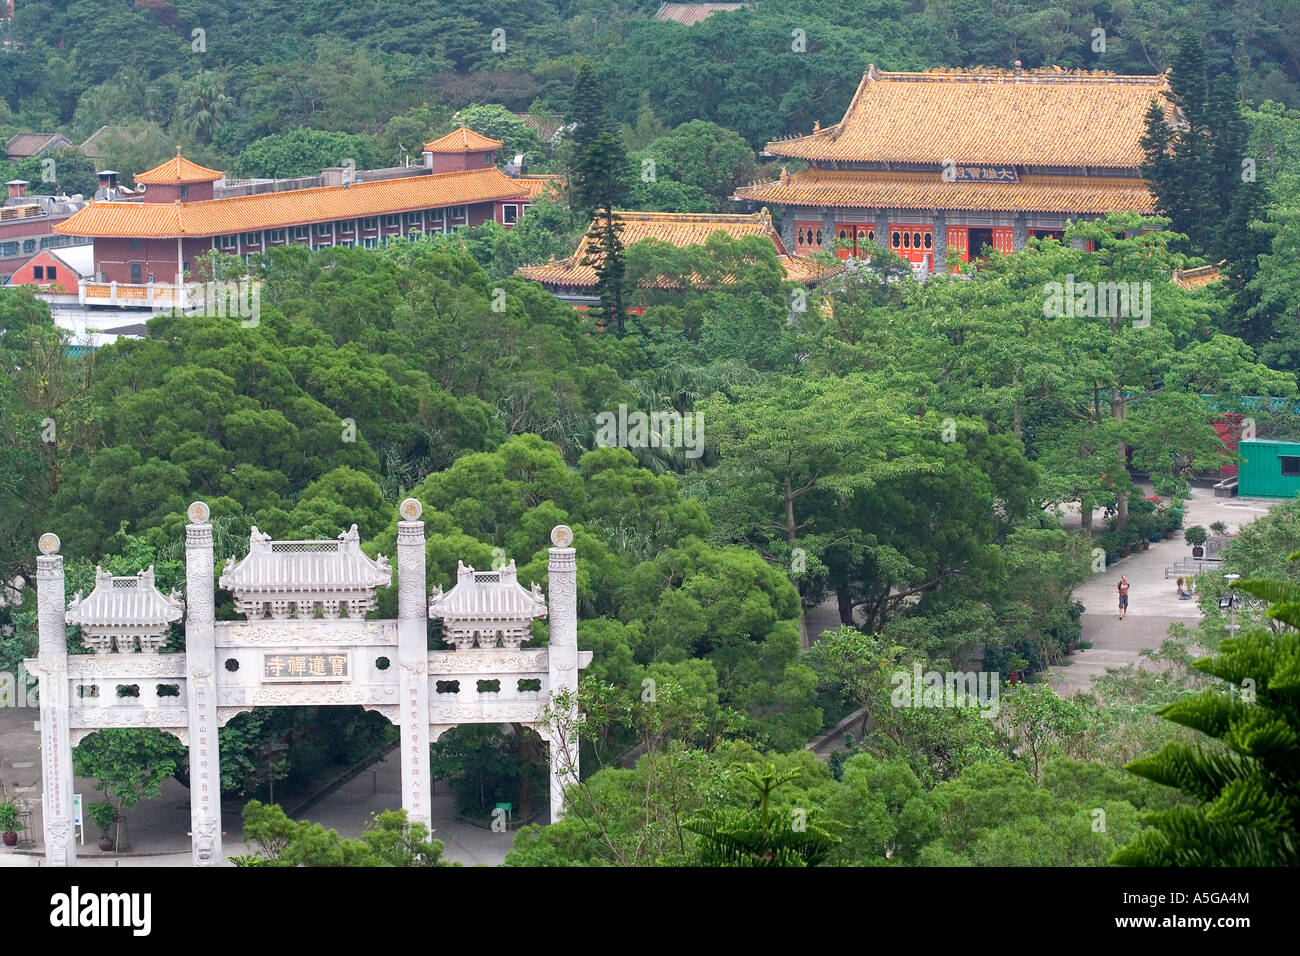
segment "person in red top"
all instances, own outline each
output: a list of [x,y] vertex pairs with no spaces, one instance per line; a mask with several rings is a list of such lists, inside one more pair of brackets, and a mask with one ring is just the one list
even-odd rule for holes
[[1131,586],[1126,576],[1121,574],[1121,579],[1117,585],[1117,589],[1119,597],[1119,619],[1123,620],[1126,615],[1128,607],[1128,594]]

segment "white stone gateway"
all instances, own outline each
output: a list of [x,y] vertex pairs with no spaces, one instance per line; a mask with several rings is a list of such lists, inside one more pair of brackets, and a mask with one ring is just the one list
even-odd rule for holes
[[[460,564],[455,587],[425,593],[425,537],[419,501],[402,501],[397,538],[398,619],[366,621],[378,587],[391,586],[392,570],[383,555],[371,560],[362,553],[356,525],[333,541],[274,541],[253,527],[248,556],[225,567],[218,584],[231,592],[244,621],[216,622],[212,530],[206,503],[191,504],[186,532],[186,603],[156,591],[152,567],[133,576],[115,577],[97,569],[95,590],[65,607],[64,569],[57,535],[42,535],[37,566],[39,653],[25,665],[40,681],[45,859],[52,866],[74,866],[71,747],[102,728],[155,728],[173,734],[189,747],[193,864],[212,867],[223,862],[218,729],[235,715],[259,706],[353,704],[378,712],[400,727],[403,808],[411,821],[431,826],[429,748],[447,729],[463,723],[518,723],[534,729],[550,743],[551,820],[562,814],[564,786],[577,777],[577,740],[552,730],[543,717],[555,694],[576,694],[578,672],[592,657],[577,649],[576,565],[570,528],[553,530],[549,564],[550,607],[537,584],[527,591],[517,582],[515,564],[484,573]],[[532,619],[550,616],[549,647],[522,649]],[[184,608],[185,653],[159,654]],[[65,625],[79,625],[92,655],[68,655]],[[444,639],[455,650],[428,650],[427,622],[441,617]]]

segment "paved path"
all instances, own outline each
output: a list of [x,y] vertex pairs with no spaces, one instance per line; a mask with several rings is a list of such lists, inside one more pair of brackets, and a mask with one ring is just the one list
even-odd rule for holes
[[[127,835],[132,851],[121,856],[100,851],[93,824],[87,832],[85,844],[77,848],[79,866],[190,866],[189,790],[173,778],[166,779],[159,797],[141,802],[127,817]],[[302,817],[336,830],[345,838],[358,838],[372,813],[401,807],[400,776],[396,749],[388,757],[312,805]],[[0,780],[11,798],[29,797],[37,805],[32,817],[33,840],[41,845],[39,736],[33,727],[40,714],[36,708],[0,709]],[[449,788],[438,781],[432,801],[433,835],[446,844],[445,858],[468,865],[501,863],[513,842],[515,832],[497,833],[457,821]],[[240,843],[242,810],[245,800],[222,801],[226,856],[251,854],[255,850]],[[32,865],[43,861],[43,857],[26,855],[18,851],[0,847],[0,865]],[[74,779],[74,792],[82,794],[85,805],[102,798],[90,779]]]
[[[1148,551],[1139,551],[1105,569],[1077,589],[1074,596],[1087,608],[1082,617],[1083,639],[1094,646],[1071,655],[1072,665],[1054,668],[1051,682],[1063,696],[1090,688],[1093,679],[1107,669],[1138,662],[1141,650],[1158,648],[1167,635],[1170,624],[1180,621],[1193,624],[1202,617],[1195,601],[1178,600],[1175,579],[1164,579],[1165,568],[1192,555],[1179,530],[1174,536],[1152,544]],[[1211,488],[1194,488],[1185,512],[1184,526],[1224,521],[1231,535],[1281,502],[1270,499],[1215,498]],[[1121,573],[1127,575],[1131,585],[1128,616],[1119,621],[1117,586]],[[1079,520],[1077,510],[1063,520],[1067,528],[1078,528]],[[1094,513],[1094,528],[1104,528],[1101,512]]]

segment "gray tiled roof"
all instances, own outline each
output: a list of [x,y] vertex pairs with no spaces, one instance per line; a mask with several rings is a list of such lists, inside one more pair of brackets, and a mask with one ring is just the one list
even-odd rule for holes
[[92,628],[115,627],[154,627],[161,628],[181,618],[183,607],[177,595],[165,596],[156,589],[153,566],[132,576],[115,576],[96,568],[96,584],[94,589],[84,600],[79,592],[74,596],[66,614],[66,623]]
[[382,554],[373,561],[362,553],[356,524],[349,531],[338,536],[338,540],[274,541],[255,527],[251,529],[249,554],[236,564],[231,559],[219,579],[220,587],[238,592],[281,593],[313,593],[350,592],[390,586],[393,570]]
[[546,602],[538,586],[534,584],[531,591],[523,589],[517,582],[515,563],[511,561],[508,565],[496,571],[478,572],[458,561],[457,584],[444,594],[441,587],[435,587],[430,597],[429,616],[450,621],[482,620],[497,621],[522,621],[547,616]]

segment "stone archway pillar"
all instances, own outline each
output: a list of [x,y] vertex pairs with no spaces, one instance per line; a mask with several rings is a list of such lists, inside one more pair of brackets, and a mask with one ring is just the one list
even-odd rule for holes
[[62,556],[57,553],[59,545],[56,535],[48,534],[41,538],[42,555],[37,557],[38,647],[39,706],[42,743],[43,803],[43,832],[47,866],[76,866],[73,805],[73,771],[69,723],[70,700],[65,615],[65,576]]
[[430,717],[427,628],[428,616],[424,522],[416,519],[420,513],[419,504],[412,498],[403,503],[397,533],[398,615],[399,716],[401,758],[402,804],[410,823],[420,822],[431,830]]
[[576,698],[578,680],[577,613],[576,564],[574,548],[569,547],[551,547],[549,551],[548,577],[550,630],[548,654],[550,691],[552,695],[568,690],[572,707],[563,733],[553,731],[549,736],[550,766],[550,806],[552,823],[563,817],[564,788],[578,779],[579,753],[576,720],[577,713]]
[[189,770],[191,817],[192,861],[194,866],[220,866],[224,859],[222,833],[220,760],[218,736],[215,635],[215,595],[213,537],[206,504],[194,503],[189,510],[191,524],[186,527],[186,617],[185,621],[187,706],[189,723]]

